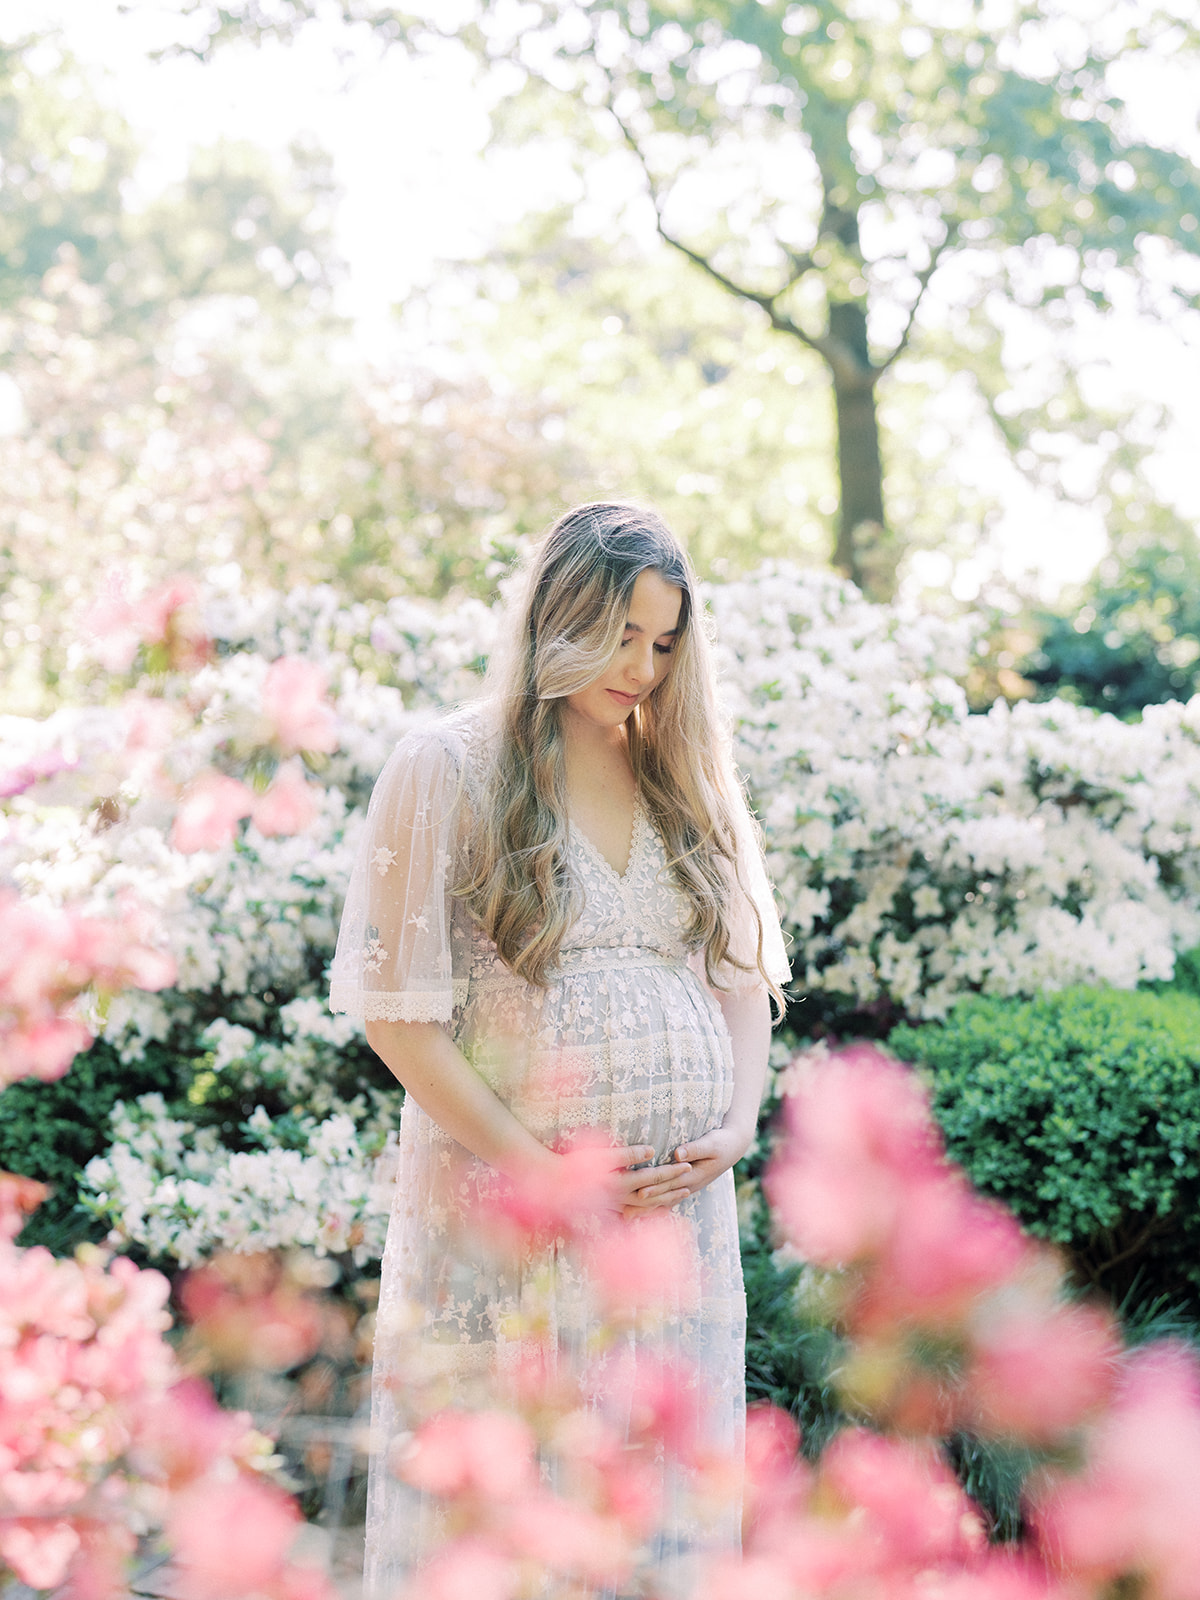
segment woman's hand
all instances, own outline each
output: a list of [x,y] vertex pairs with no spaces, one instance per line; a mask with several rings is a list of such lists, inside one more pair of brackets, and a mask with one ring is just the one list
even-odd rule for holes
[[658,1168],[659,1172],[668,1172],[672,1175],[659,1185],[659,1198],[650,1203],[675,1205],[698,1193],[735,1165],[749,1148],[753,1138],[738,1130],[721,1126],[675,1149],[674,1162],[667,1168]]
[[627,1217],[666,1205],[674,1205],[687,1196],[687,1191],[679,1186],[691,1167],[686,1163],[674,1162],[651,1167],[644,1164],[654,1159],[653,1147],[631,1147],[613,1152],[618,1165],[612,1174],[611,1189],[615,1208]]

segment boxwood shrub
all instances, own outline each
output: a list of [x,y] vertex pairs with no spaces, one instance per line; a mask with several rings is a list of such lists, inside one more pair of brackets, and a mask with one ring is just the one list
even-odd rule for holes
[[1160,1296],[1200,1310],[1200,997],[1173,989],[1157,993],[1075,988],[1026,1001],[977,997],[960,1001],[944,1022],[898,1027],[888,1036],[889,1049],[928,1073],[936,1113],[952,1158],[963,1165],[978,1188],[1009,1203],[1031,1231],[1066,1248],[1080,1282],[1098,1286],[1117,1298]]

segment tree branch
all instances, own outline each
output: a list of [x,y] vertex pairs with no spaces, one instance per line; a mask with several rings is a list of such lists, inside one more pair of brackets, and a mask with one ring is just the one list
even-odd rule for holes
[[664,223],[663,210],[659,189],[644,152],[632,131],[615,109],[610,99],[607,106],[627,145],[641,166],[655,215],[656,231],[665,242],[692,262],[729,293],[759,306],[765,313],[774,329],[795,338],[822,356],[831,367],[844,359],[834,341],[810,334],[778,308],[778,302],[812,264],[810,257],[797,257],[788,252],[794,271],[785,284],[772,293],[756,290],[735,280],[717,268],[710,259],[668,231]]
[[957,225],[948,222],[945,238],[932,250],[929,265],[918,274],[918,293],[911,307],[899,341],[891,353],[877,366],[880,372],[886,371],[904,352],[908,345],[914,328],[916,316],[926,290],[943,254],[957,237]]

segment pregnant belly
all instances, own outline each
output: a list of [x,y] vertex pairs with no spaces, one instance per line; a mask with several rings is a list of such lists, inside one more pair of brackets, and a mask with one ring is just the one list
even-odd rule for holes
[[542,992],[521,985],[485,984],[470,996],[457,1039],[467,1055],[528,1128],[546,1143],[562,1144],[585,1130],[597,1131],[617,1145],[651,1145],[657,1161],[666,1160],[677,1146],[721,1124],[732,1094],[732,1063],[728,1033],[717,1003],[689,969],[677,964],[627,962],[617,967],[569,971]]

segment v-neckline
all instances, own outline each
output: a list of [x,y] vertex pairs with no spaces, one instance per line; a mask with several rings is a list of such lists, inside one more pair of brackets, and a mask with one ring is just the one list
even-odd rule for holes
[[634,868],[640,844],[641,830],[644,812],[640,794],[635,794],[633,814],[627,860],[624,872],[619,872],[600,848],[577,823],[569,822],[571,833],[582,841],[587,850],[619,884],[623,885],[629,882]]

